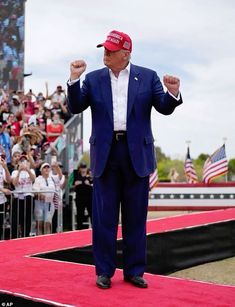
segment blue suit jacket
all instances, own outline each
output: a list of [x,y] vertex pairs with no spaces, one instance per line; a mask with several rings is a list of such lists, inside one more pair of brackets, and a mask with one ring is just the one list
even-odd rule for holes
[[[143,177],[148,175],[156,169],[156,163],[154,149],[154,140],[151,128],[151,110],[153,106],[159,112],[166,115],[170,114],[174,111],[175,107],[182,103],[182,98],[178,101],[164,91],[159,78],[155,72],[149,69],[141,67],[131,64],[128,92],[127,121],[127,139],[130,156],[135,171],[138,176]],[[112,99],[111,82],[108,68],[104,68],[87,74],[81,89],[79,81],[68,87],[68,107],[73,114],[80,113],[90,106],[92,115],[92,133],[89,141],[90,143],[91,169],[94,177],[98,177],[102,175],[108,159],[113,137],[113,108]]]

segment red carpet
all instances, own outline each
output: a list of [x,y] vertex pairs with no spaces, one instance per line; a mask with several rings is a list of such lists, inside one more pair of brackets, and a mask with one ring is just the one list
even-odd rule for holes
[[[235,306],[235,287],[193,281],[148,274],[145,275],[149,283],[149,289],[138,289],[126,283],[122,279],[122,271],[118,269],[115,275],[112,288],[108,290],[101,290],[95,287],[95,271],[94,266],[29,257],[30,255],[71,248],[88,245],[91,243],[91,230],[85,230],[53,235],[7,241],[0,241],[0,270],[1,274],[0,283],[0,292],[11,293],[17,296],[27,296],[34,300],[39,300],[63,306],[88,306],[113,307],[166,306]],[[229,209],[210,212],[192,214],[185,216],[171,217],[148,222],[148,233],[157,232],[161,232],[223,221],[231,220],[235,220],[235,209]]]

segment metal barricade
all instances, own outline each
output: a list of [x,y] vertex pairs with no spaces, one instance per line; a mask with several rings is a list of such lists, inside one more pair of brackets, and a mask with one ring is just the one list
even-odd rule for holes
[[[83,154],[83,114],[76,114],[78,115],[73,115],[71,119],[65,124],[64,129],[64,133],[60,136],[53,142],[52,147],[49,148],[46,153],[45,160],[50,164],[55,160],[61,162],[63,166],[63,173],[66,173],[69,179],[68,182],[72,181],[70,179],[74,169],[76,169],[79,162]],[[70,202],[70,187],[69,183],[68,183],[65,189],[65,205],[70,207],[72,215],[71,217],[72,223],[72,229],[75,230],[75,222],[73,212],[74,212],[73,203]],[[55,152],[54,153],[53,148],[55,148]]]
[[[0,240],[4,238],[5,238],[5,226],[4,226],[6,218],[6,203],[2,203],[1,205],[0,203],[0,229],[1,227],[0,232]],[[0,194],[3,194],[1,191]]]
[[[48,193],[53,194],[56,192],[53,190],[35,190],[19,191],[14,190],[8,198],[8,201],[0,205],[0,240],[11,239],[23,237],[34,236],[40,234],[38,227],[39,227],[41,221],[44,228],[43,229],[42,234],[59,232],[63,232],[63,201],[54,211],[51,222],[45,222],[38,219],[35,215],[35,206],[37,206],[37,200],[39,200],[34,197],[39,194],[46,194]],[[42,208],[44,214],[45,214],[43,204],[47,204],[49,209],[54,207],[53,202],[50,203],[41,201],[40,204]],[[50,224],[50,232],[46,231],[45,227],[46,223]]]

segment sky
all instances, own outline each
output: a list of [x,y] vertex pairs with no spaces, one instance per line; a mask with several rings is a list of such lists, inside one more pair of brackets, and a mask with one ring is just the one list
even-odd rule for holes
[[[33,76],[25,78],[25,90],[31,89],[35,92],[45,91],[45,82],[48,81],[50,94],[60,83],[65,89],[69,74],[69,66],[72,61],[79,59],[85,60],[87,64],[87,72],[103,67],[103,48],[96,48],[97,44],[103,42],[108,32],[115,29],[129,34],[133,42],[133,47],[131,63],[150,68],[156,71],[161,80],[166,73],[179,77],[181,81],[181,91],[184,103],[176,109],[172,115],[168,116],[161,115],[153,109],[152,114],[152,128],[156,146],[160,146],[165,154],[173,158],[185,159],[187,142],[190,141],[190,152],[193,159],[201,153],[211,154],[226,141],[226,150],[228,159],[235,158],[235,4],[233,0],[161,0],[131,1],[89,0],[85,1],[75,0],[27,0],[26,4],[25,47],[25,73],[33,72]],[[88,141],[91,130],[91,124],[90,109],[84,111],[84,146],[85,150],[89,149]]]

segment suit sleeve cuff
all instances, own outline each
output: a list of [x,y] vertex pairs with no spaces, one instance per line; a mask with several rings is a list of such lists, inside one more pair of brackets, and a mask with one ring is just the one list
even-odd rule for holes
[[80,80],[80,78],[72,80],[68,80],[68,83],[67,81],[68,86],[70,86],[74,84]]
[[173,94],[168,91],[168,94],[176,100],[179,101],[181,97],[181,93],[179,92],[177,96],[177,97],[173,95]]

